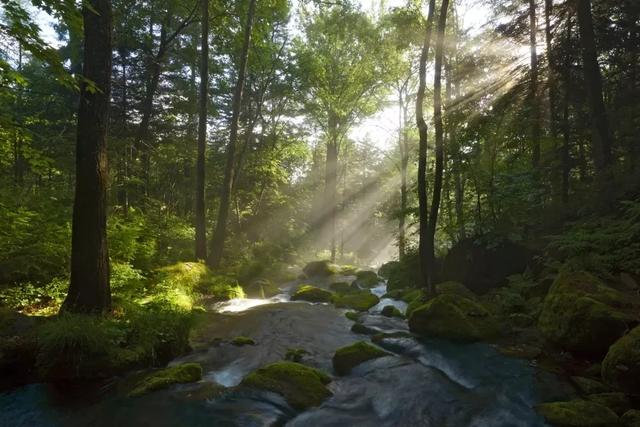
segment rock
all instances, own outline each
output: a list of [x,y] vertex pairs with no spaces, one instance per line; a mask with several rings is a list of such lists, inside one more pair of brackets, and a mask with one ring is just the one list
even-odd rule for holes
[[458,341],[476,341],[487,340],[494,337],[498,334],[498,325],[496,321],[484,307],[470,299],[455,295],[440,295],[412,311],[409,318],[409,327],[412,332],[426,336],[443,338]]
[[254,340],[248,337],[244,336],[236,336],[231,340],[231,344],[232,344],[236,346],[255,345],[256,344]]
[[621,415],[627,412],[631,408],[631,404],[628,398],[624,393],[618,392],[611,392],[609,393],[604,393],[594,394],[587,396],[588,400],[595,402],[607,407],[617,414]]
[[627,427],[640,427],[640,410],[633,409],[624,413],[620,419],[622,426]]
[[356,271],[356,279],[354,282],[358,287],[365,288],[372,288],[378,285],[382,281],[375,272],[371,271],[364,270]]
[[287,349],[284,359],[288,361],[299,363],[301,362],[305,355],[309,354],[305,349],[301,348],[288,348],[290,349]]
[[345,317],[348,319],[353,321],[356,322],[358,321],[361,314],[362,313],[351,311],[349,311],[345,313]]
[[627,273],[623,272],[621,272],[619,276],[620,282],[622,286],[630,291],[636,291],[640,288],[639,287],[637,280],[631,275]]
[[316,261],[310,262],[303,268],[303,272],[305,273],[307,277],[326,277],[340,272],[340,268],[336,265],[327,260],[320,261]]
[[296,301],[300,300],[312,302],[331,302],[333,297],[333,293],[329,291],[310,285],[302,285],[291,297],[291,301]]
[[600,363],[593,363],[587,368],[583,371],[583,375],[591,378],[595,378],[600,379],[601,377],[601,372],[602,368]]
[[326,385],[331,382],[331,378],[321,371],[295,362],[282,361],[270,364],[251,373],[242,380],[241,385],[243,386],[265,390],[280,394],[295,409],[301,411],[311,407],[319,406],[324,400],[332,395]]
[[392,305],[387,305],[382,309],[381,314],[382,315],[386,317],[391,317],[404,318],[404,316],[401,311],[394,306]]
[[273,296],[278,294],[280,290],[277,285],[266,279],[261,279],[253,281],[250,285],[244,287],[245,292],[248,298],[269,298]]
[[573,401],[545,403],[536,406],[536,408],[549,424],[566,427],[611,427],[617,425],[618,420],[618,416],[608,408],[595,402],[580,400],[571,400]]
[[348,375],[354,367],[366,361],[386,356],[391,354],[363,341],[359,341],[349,346],[338,349],[334,355],[332,361],[335,371],[340,375]]
[[610,345],[623,335],[629,325],[637,321],[630,311],[634,305],[628,296],[606,286],[594,276],[585,272],[566,272],[558,275],[544,301],[542,310],[538,322],[539,329],[547,340],[556,345],[571,352],[592,357],[601,357],[606,353]]
[[436,293],[439,295],[449,294],[458,295],[466,298],[473,299],[477,296],[475,294],[461,283],[453,281],[448,281],[435,285],[436,289]]
[[190,402],[202,402],[216,398],[223,394],[228,389],[220,384],[204,381],[197,383],[195,383],[191,386],[186,386],[175,392],[173,395],[179,399]]
[[450,280],[463,283],[472,291],[477,294],[483,294],[493,288],[506,284],[507,277],[523,272],[532,263],[534,253],[525,247],[506,239],[492,236],[466,238],[456,243],[443,259],[440,274],[442,280]]
[[594,394],[605,393],[611,391],[609,387],[602,383],[598,381],[588,378],[577,376],[572,376],[571,379],[578,389],[582,394]]
[[378,333],[379,333],[379,331],[370,327],[363,325],[365,324],[359,323],[355,323],[350,329],[353,333],[365,335],[374,335]]
[[606,355],[602,363],[602,377],[606,383],[630,394],[640,395],[640,326],[637,326],[626,335],[621,338],[612,345]]
[[382,264],[380,268],[378,270],[378,275],[386,279],[388,279],[390,275],[391,271],[392,271],[400,266],[400,263],[397,261],[389,261],[389,262]]
[[522,313],[513,313],[508,316],[509,323],[512,327],[521,328],[526,328],[534,324],[536,320],[532,316]]
[[410,318],[411,314],[418,308],[422,306],[427,302],[425,301],[424,301],[422,297],[419,297],[408,303],[407,309],[405,311],[405,317]]
[[353,290],[348,282],[334,282],[329,285],[329,289],[337,293],[347,293],[352,291]]
[[347,276],[351,276],[355,275],[358,269],[355,266],[351,265],[343,265],[339,267],[339,274]]
[[131,397],[135,397],[140,396],[149,392],[169,387],[174,384],[194,382],[199,381],[202,377],[202,368],[200,364],[196,363],[185,363],[160,370],[152,373],[145,377],[135,385],[133,389],[127,394]]
[[339,294],[335,295],[333,300],[336,307],[341,308],[347,308],[359,311],[366,311],[377,304],[379,303],[379,298],[368,291],[361,291],[342,295]]

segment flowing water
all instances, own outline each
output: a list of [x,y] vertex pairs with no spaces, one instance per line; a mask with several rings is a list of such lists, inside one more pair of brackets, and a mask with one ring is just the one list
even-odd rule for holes
[[[378,315],[384,305],[393,305],[403,312],[407,308],[404,302],[384,298],[361,319],[365,326],[377,331],[393,333],[377,343],[393,355],[360,364],[349,376],[335,377],[329,386],[334,395],[318,407],[301,413],[295,412],[278,394],[235,387],[247,373],[270,362],[281,360],[289,348],[305,348],[304,362],[332,373],[331,359],[336,349],[367,337],[350,332],[351,324],[342,311],[330,305],[288,301],[295,282],[282,287],[283,293],[268,300],[235,300],[211,306],[194,341],[194,352],[171,363],[200,362],[205,373],[203,381],[195,384],[180,385],[137,398],[127,398],[119,391],[118,381],[61,389],[47,384],[34,384],[0,395],[0,426],[193,426],[335,426],[534,427],[546,425],[532,407],[539,402],[566,397],[562,383],[550,375],[535,369],[527,361],[507,358],[487,344],[458,344],[437,340],[417,340],[409,335],[406,321]],[[233,346],[227,340],[240,335],[251,337],[257,345]],[[205,392],[211,382],[231,388],[213,398]],[[378,296],[384,295],[387,286],[381,285],[371,290]],[[315,285],[328,287],[328,280],[317,280]]]

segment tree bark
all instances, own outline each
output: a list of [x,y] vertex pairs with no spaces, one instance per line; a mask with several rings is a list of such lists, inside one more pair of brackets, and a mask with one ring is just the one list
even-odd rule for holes
[[401,178],[400,189],[400,208],[398,226],[398,243],[399,259],[402,260],[404,258],[406,250],[406,222],[407,200],[407,174],[409,154],[408,151],[408,136],[405,128],[407,117],[407,109],[405,105],[406,100],[404,91],[407,87],[408,80],[403,85],[398,88],[399,118],[398,144],[400,155],[400,174]]
[[430,0],[424,42],[421,53],[419,65],[419,83],[416,101],[416,119],[419,136],[418,171],[417,183],[418,191],[419,213],[419,223],[420,227],[419,236],[419,259],[422,287],[425,288],[428,294],[435,294],[435,288],[429,285],[428,238],[428,213],[426,180],[427,158],[428,127],[424,118],[423,108],[426,86],[426,66],[433,28],[434,13],[435,7],[435,0]]
[[434,93],[434,117],[435,139],[435,172],[431,208],[429,219],[427,239],[428,270],[427,282],[428,288],[430,293],[435,294],[435,284],[433,279],[435,271],[435,235],[441,199],[444,163],[443,123],[442,116],[442,73],[444,42],[444,38],[449,0],[443,0],[441,6],[437,31],[435,50]]
[[206,228],[205,205],[205,157],[207,130],[208,81],[209,77],[208,71],[209,53],[208,39],[209,37],[209,0],[201,0],[201,55],[200,72],[199,105],[198,131],[197,150],[196,173],[195,210],[195,256],[197,260],[207,260]]
[[325,172],[325,201],[328,211],[329,231],[331,242],[330,241],[331,261],[335,263],[336,257],[336,227],[337,205],[337,182],[338,150],[337,119],[334,113],[330,113],[328,121],[328,135],[326,159]]
[[540,150],[540,109],[538,97],[538,69],[537,40],[536,5],[536,0],[529,0],[530,46],[530,76],[531,78],[529,99],[531,111],[531,135],[533,148],[532,149],[532,164],[534,173],[539,178]]
[[[565,206],[569,200],[569,190],[571,165],[570,152],[570,125],[569,118],[570,94],[572,89],[570,68],[571,66],[571,58],[568,54],[565,59],[563,76],[565,88],[563,111],[563,135],[562,158],[562,174],[561,197],[562,202]],[[568,46],[570,45],[572,28],[572,21],[570,13],[567,17],[566,41]]]
[[601,186],[601,196],[608,197],[607,185],[610,178],[612,159],[612,138],[603,98],[603,90],[601,70],[597,58],[597,54],[590,0],[577,0],[577,10],[584,74],[586,84],[592,123],[594,128],[592,136],[592,154],[597,173]]
[[221,192],[219,212],[215,230],[213,234],[211,246],[211,252],[208,259],[208,265],[213,268],[218,267],[222,258],[226,236],[226,229],[229,213],[230,201],[234,178],[235,168],[235,155],[238,133],[239,118],[250,46],[255,10],[256,0],[250,0],[248,12],[244,32],[244,37],[243,44],[238,71],[238,76],[234,92],[232,104],[232,114],[230,128],[230,136],[227,153],[224,179]]
[[[91,0],[83,6],[84,28],[84,57],[83,80],[80,91],[80,99],[77,126],[76,165],[76,187],[73,211],[71,267],[70,287],[62,308],[64,311],[79,312],[105,312],[111,308],[111,296],[109,282],[109,262],[106,231],[107,184],[108,178],[107,153],[107,136],[110,96],[110,87],[112,52],[111,45],[112,17],[110,0]],[[94,82],[96,90],[89,90],[85,80]]]

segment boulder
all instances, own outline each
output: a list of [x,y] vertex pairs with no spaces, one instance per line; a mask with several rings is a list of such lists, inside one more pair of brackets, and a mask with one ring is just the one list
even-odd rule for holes
[[356,272],[356,279],[354,282],[358,287],[365,288],[372,288],[378,285],[382,281],[374,271],[361,270]]
[[617,341],[611,346],[602,363],[602,377],[606,383],[630,394],[640,395],[640,325]]
[[347,308],[359,311],[366,311],[377,304],[379,303],[379,298],[375,295],[365,290],[357,292],[354,292],[346,294],[338,294],[334,296],[333,301],[336,307],[341,308]]
[[334,369],[340,375],[348,375],[354,367],[366,361],[386,356],[390,354],[374,346],[363,341],[359,341],[349,346],[344,347],[337,350],[334,355],[332,361]]
[[331,378],[321,371],[295,362],[282,361],[270,364],[251,373],[242,380],[240,385],[270,391],[282,395],[293,408],[300,411],[320,405],[324,400],[332,395],[326,385],[331,382]]
[[174,384],[194,382],[199,381],[202,377],[202,368],[200,364],[196,363],[186,363],[167,368],[151,373],[138,382],[128,394],[131,397],[136,397],[157,390],[169,387]]
[[348,282],[334,282],[329,285],[329,289],[337,293],[347,293],[352,291],[353,290]]
[[598,403],[610,409],[618,415],[622,415],[631,409],[631,403],[627,396],[623,393],[619,392],[611,392],[605,393],[594,394],[587,396],[588,400]]
[[409,326],[411,331],[421,335],[443,338],[458,341],[479,341],[491,339],[498,334],[499,327],[492,315],[481,305],[473,300],[456,295],[448,294],[438,296],[425,304],[420,306],[412,311],[409,318]]
[[625,427],[640,427],[640,410],[633,409],[624,413],[620,419],[621,425]]
[[302,285],[291,297],[291,301],[296,301],[301,300],[311,302],[331,302],[333,297],[333,293],[324,289],[319,288],[311,285]]
[[307,277],[326,277],[340,272],[340,268],[336,265],[327,260],[323,260],[317,261],[310,262],[303,268],[303,272],[305,273]]
[[477,296],[474,293],[461,283],[453,281],[447,281],[435,285],[437,295],[449,294],[456,295],[471,299],[473,299]]
[[536,408],[549,424],[566,427],[611,427],[617,425],[618,417],[614,412],[605,406],[594,402],[579,399],[565,402],[555,402],[539,404]]
[[389,262],[382,264],[382,265],[378,270],[378,275],[386,279],[388,279],[390,275],[391,271],[392,271],[397,268],[401,264],[397,261],[389,261]]
[[237,336],[233,338],[232,337],[231,344],[232,344],[236,346],[255,345],[256,344],[254,340],[252,338],[244,336]]
[[404,318],[404,316],[401,311],[394,306],[392,305],[386,305],[381,311],[381,315],[382,315],[386,317],[391,317]]
[[599,381],[584,377],[576,376],[571,376],[571,380],[582,394],[596,394],[605,393],[611,391],[611,389],[601,382]]
[[595,357],[603,357],[611,344],[624,334],[630,324],[637,322],[635,317],[631,312],[635,303],[628,296],[605,285],[593,275],[585,272],[566,272],[559,274],[544,300],[542,310],[538,320],[539,329],[547,340],[561,348],[577,354]]

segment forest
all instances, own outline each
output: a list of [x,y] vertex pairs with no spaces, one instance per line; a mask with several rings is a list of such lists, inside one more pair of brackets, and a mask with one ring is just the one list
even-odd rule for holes
[[117,426],[249,426],[640,427],[640,1],[634,0],[0,0],[0,427]]

